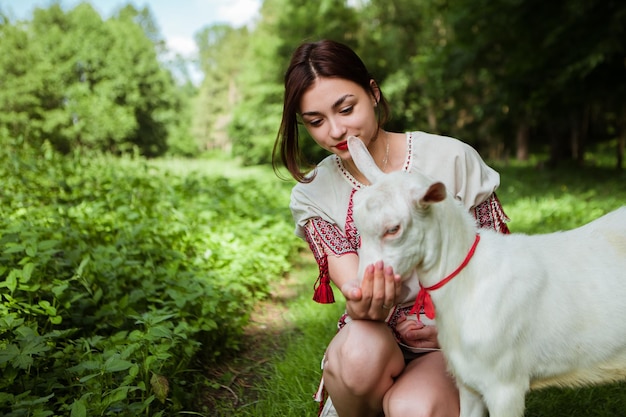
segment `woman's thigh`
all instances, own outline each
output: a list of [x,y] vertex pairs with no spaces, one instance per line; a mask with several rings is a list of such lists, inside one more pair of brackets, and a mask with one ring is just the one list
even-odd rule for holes
[[460,411],[458,390],[454,379],[447,370],[445,360],[441,352],[433,352],[421,356],[409,362],[402,373],[385,395],[383,405],[386,417],[406,416],[427,417],[458,417]]

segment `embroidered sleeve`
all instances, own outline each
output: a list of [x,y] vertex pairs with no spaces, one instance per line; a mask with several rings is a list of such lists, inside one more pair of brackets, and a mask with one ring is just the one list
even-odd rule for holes
[[337,256],[349,253],[357,253],[349,241],[336,226],[319,218],[312,218],[305,225],[304,230],[306,239],[319,267],[319,275],[314,286],[314,295],[313,300],[319,303],[332,303],[335,301],[330,282],[330,278],[328,268],[328,255]]
[[509,234],[510,232],[506,223],[509,219],[504,212],[495,192],[489,198],[472,209],[471,211],[478,223],[479,227],[493,229],[504,234]]

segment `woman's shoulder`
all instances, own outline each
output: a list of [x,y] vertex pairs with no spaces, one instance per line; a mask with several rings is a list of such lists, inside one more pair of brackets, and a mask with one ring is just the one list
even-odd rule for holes
[[434,159],[438,159],[441,161],[465,160],[471,163],[482,162],[482,158],[476,149],[471,145],[461,140],[452,137],[418,131],[409,133],[410,136],[409,141],[412,154],[414,158],[421,159],[425,158]]
[[317,164],[306,176],[307,180],[311,178],[313,179],[311,181],[298,183],[294,186],[294,190],[299,189],[315,188],[321,186],[323,186],[329,182],[333,181],[338,175],[337,164],[335,155],[329,155]]
[[341,164],[335,155],[329,155],[316,165],[316,167],[307,176],[312,179],[308,182],[297,183],[292,190],[292,199],[301,199],[309,201],[313,201],[320,200],[318,204],[324,204],[324,200],[330,201],[338,198],[342,199],[344,195],[350,195],[351,186],[341,169]]
[[446,151],[455,150],[459,152],[464,152],[469,149],[473,149],[470,145],[463,141],[449,136],[441,135],[420,131],[408,132],[410,139],[413,143],[414,147],[420,148],[427,147],[441,150],[442,151]]
[[337,162],[333,154],[319,163],[314,170],[314,178],[309,182],[296,184],[292,189],[290,207],[298,228],[296,232],[300,237],[304,233],[301,229],[307,220],[314,217],[318,217],[334,224],[341,224],[345,217],[350,197],[350,184],[345,180],[337,166]]
[[443,182],[455,198],[463,202],[468,209],[485,200],[498,186],[500,181],[498,173],[486,164],[477,151],[470,145],[460,140],[451,137],[419,132],[413,132],[413,152],[414,168],[426,174]]

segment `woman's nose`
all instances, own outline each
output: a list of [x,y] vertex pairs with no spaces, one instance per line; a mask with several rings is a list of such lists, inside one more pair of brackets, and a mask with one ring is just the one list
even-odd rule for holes
[[329,133],[330,137],[337,140],[341,139],[345,136],[346,130],[345,126],[343,124],[336,120],[329,120],[330,125],[330,129]]

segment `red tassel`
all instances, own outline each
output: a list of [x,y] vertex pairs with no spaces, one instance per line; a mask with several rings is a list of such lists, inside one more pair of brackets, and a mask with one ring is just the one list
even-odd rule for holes
[[319,277],[314,287],[314,293],[313,300],[318,303],[325,304],[334,303],[335,300],[332,288],[330,284],[330,279],[327,277]]

